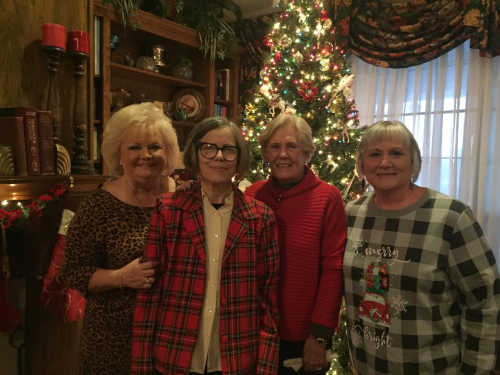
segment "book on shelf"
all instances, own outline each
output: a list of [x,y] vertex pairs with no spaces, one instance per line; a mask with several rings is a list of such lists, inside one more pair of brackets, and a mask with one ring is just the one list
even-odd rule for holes
[[215,95],[216,99],[219,99],[229,101],[230,99],[230,69],[219,69],[215,71],[216,77],[216,91]]
[[38,132],[36,108],[27,107],[16,107],[14,108],[0,108],[0,117],[22,117],[23,119],[25,144],[28,175],[40,175],[40,162],[39,155]]
[[102,21],[101,17],[95,16],[94,17],[94,70],[94,74],[97,75],[101,76],[101,37]]
[[15,174],[19,176],[28,176],[26,154],[26,146],[24,136],[24,119],[21,117],[0,117],[0,144],[7,144],[13,147],[14,155]]
[[218,104],[214,104],[214,116],[217,116],[227,118],[228,113],[227,112],[227,107],[223,105]]
[[55,175],[56,170],[55,167],[56,154],[55,149],[53,132],[52,125],[52,117],[50,111],[42,111],[38,110],[37,113],[39,143],[40,165],[40,171],[41,175]]

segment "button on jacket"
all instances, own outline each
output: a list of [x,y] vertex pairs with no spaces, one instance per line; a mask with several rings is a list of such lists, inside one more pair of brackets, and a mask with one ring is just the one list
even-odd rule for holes
[[[161,260],[162,273],[149,291],[142,291],[138,294],[133,326],[132,361],[132,374],[151,374],[155,369],[162,374],[188,374],[202,315],[205,289],[206,265],[204,217],[201,188],[198,183],[191,191],[169,194],[159,198],[148,236],[144,257],[144,261]],[[260,202],[245,198],[241,192],[235,188],[233,209],[223,252],[219,295],[220,309],[219,336],[222,374],[248,375],[253,374],[277,374],[279,342],[277,331],[278,319],[277,292],[279,268],[279,259],[276,224],[274,215],[270,209]]]

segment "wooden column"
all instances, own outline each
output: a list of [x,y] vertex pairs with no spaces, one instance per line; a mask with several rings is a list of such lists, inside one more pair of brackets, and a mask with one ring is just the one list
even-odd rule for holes
[[82,52],[71,52],[67,54],[73,58],[75,65],[75,76],[76,84],[73,120],[74,142],[73,149],[74,153],[71,164],[72,164],[71,172],[77,174],[95,174],[92,161],[88,159],[88,147],[87,138],[88,134],[87,101],[87,83],[85,80],[86,65],[89,55]]

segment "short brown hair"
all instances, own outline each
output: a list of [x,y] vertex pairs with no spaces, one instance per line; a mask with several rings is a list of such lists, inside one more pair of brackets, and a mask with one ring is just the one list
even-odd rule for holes
[[240,152],[238,158],[236,172],[239,178],[243,178],[246,174],[250,166],[250,149],[248,144],[244,139],[239,128],[232,122],[222,117],[211,117],[199,122],[191,132],[187,141],[183,156],[183,162],[186,168],[195,174],[199,174],[199,162],[197,150],[197,143],[209,132],[213,130],[226,127],[230,129],[234,136],[238,148]]

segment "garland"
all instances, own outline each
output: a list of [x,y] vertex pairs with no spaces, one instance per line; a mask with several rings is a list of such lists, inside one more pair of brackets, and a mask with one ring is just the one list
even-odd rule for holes
[[64,195],[66,188],[63,183],[58,183],[57,185],[49,189],[49,192],[41,196],[37,199],[25,206],[19,201],[15,209],[9,210],[5,208],[0,208],[0,224],[4,230],[19,220],[21,222],[26,221],[32,218],[38,218],[42,217],[42,211],[48,203],[55,200]]

